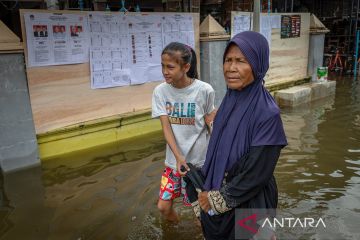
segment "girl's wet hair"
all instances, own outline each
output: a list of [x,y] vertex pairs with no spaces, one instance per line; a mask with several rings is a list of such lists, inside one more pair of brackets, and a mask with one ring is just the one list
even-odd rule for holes
[[[167,54],[172,57],[176,57],[179,63],[181,64],[185,64],[189,63],[190,64],[190,68],[188,72],[187,71],[187,76],[191,78],[198,78],[197,65],[197,59],[195,51],[189,46],[186,45],[178,42],[172,42],[166,46],[163,50],[161,55],[166,54]],[[180,54],[180,58],[179,60],[179,56],[178,51]]]

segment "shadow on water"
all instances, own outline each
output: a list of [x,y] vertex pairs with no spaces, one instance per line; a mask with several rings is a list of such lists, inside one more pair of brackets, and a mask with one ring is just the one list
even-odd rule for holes
[[[201,230],[195,223],[192,209],[183,207],[178,199],[175,208],[180,214],[182,221],[178,226],[164,222],[159,215],[156,205],[163,165],[165,144],[161,132],[159,132],[126,142],[121,142],[63,156],[46,161],[39,167],[7,174],[1,178],[0,239],[131,239],[202,239]],[[289,213],[299,216],[324,218],[329,227],[324,231],[293,232],[284,234],[294,239],[360,239],[358,227],[360,214],[360,86],[351,79],[341,78],[337,80],[336,95],[319,101],[293,108],[282,109],[282,116],[289,144],[283,151],[278,163],[275,174],[277,178],[279,193],[279,208]]]

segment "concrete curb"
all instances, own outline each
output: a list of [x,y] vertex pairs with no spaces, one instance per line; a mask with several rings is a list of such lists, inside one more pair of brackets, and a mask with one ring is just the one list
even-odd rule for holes
[[295,106],[312,101],[326,97],[335,94],[336,85],[336,81],[328,81],[322,82],[311,83],[299,86],[295,86],[287,89],[276,91],[274,95],[277,102],[280,107],[285,106],[283,107]]
[[159,120],[151,118],[150,110],[143,110],[145,111],[131,113],[107,118],[103,118],[88,122],[70,126],[43,134],[37,135],[40,157],[41,161],[45,161],[58,156],[72,152],[86,149],[114,142],[128,139],[146,134],[152,133],[157,131],[161,131],[161,125]]

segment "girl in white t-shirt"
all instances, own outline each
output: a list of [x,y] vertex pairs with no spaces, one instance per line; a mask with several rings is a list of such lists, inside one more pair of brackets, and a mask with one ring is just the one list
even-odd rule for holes
[[167,143],[166,150],[165,168],[162,175],[158,204],[158,208],[164,217],[170,221],[178,222],[179,218],[173,207],[173,200],[182,195],[184,204],[189,206],[190,203],[187,198],[185,188],[186,182],[181,178],[187,173],[180,170],[182,166],[189,170],[187,163],[191,163],[197,167],[201,168],[205,160],[209,136],[207,128],[211,129],[211,124],[216,112],[214,105],[215,94],[213,88],[208,83],[198,80],[196,54],[192,48],[181,43],[176,42],[172,42],[163,49],[161,57],[162,71],[165,81],[154,89],[152,103],[152,117],[159,117],[161,122],[164,135]]

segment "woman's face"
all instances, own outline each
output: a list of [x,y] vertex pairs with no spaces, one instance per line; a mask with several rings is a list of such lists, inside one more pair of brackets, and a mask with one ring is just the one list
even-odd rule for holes
[[223,70],[226,83],[229,88],[235,90],[241,90],[245,87],[252,83],[254,80],[252,69],[246,58],[240,50],[236,45],[232,44],[228,49],[223,66]]

